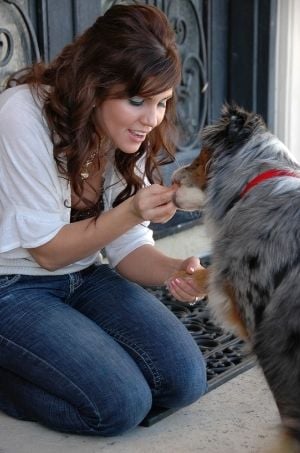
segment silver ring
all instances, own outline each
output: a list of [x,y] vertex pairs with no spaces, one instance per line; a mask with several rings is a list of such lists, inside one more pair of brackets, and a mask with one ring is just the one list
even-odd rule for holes
[[199,297],[195,297],[193,301],[192,301],[188,303],[192,306],[196,304],[200,301],[201,298]]

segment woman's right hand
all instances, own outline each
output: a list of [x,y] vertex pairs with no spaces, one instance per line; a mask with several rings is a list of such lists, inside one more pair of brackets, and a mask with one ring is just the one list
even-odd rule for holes
[[175,187],[167,187],[156,184],[140,189],[132,198],[131,197],[133,213],[143,221],[146,220],[156,223],[165,223],[173,217],[176,211],[176,207],[173,202],[173,195],[175,191]]

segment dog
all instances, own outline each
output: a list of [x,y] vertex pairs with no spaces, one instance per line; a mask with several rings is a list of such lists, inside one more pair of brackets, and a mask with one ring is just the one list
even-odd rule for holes
[[207,269],[201,269],[193,275],[202,291],[208,290],[208,303],[217,321],[248,342],[256,356],[276,402],[282,421],[280,438],[271,452],[300,452],[300,209],[300,165],[281,141],[268,130],[261,116],[231,103],[223,107],[219,120],[214,124],[205,127],[202,134],[202,149],[199,155],[190,165],[177,169],[172,176],[172,181],[177,187],[173,201],[180,210],[203,210],[205,224],[212,241],[212,265]]

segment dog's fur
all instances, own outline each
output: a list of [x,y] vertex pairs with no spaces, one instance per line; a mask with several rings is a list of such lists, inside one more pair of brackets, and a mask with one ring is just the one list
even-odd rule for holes
[[[260,116],[233,105],[225,105],[219,122],[205,128],[202,137],[202,149],[199,156],[188,166],[178,169],[173,176],[173,182],[179,186],[174,200],[179,209],[190,210],[203,209],[208,232],[212,239],[212,264],[209,271],[200,270],[199,274],[202,286],[204,277],[209,275],[208,300],[217,319],[224,325],[230,326],[240,336],[251,344],[275,399],[281,416],[284,433],[276,448],[281,452],[300,452],[300,214],[300,166],[281,142],[269,132]],[[250,180],[268,169],[281,169],[295,172],[295,176],[274,177],[260,183],[241,196],[242,190]]]

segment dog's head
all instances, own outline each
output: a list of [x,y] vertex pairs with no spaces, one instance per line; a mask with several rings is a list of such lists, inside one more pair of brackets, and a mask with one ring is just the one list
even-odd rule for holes
[[201,135],[202,147],[199,155],[190,165],[180,168],[173,173],[172,181],[178,188],[174,197],[174,202],[179,209],[189,211],[202,209],[205,199],[205,192],[210,176],[210,170],[214,161],[218,155],[227,153],[233,154],[245,144],[255,135],[266,132],[267,128],[261,116],[251,112],[248,112],[242,108],[234,104],[224,104],[220,119],[215,123],[204,128]]

